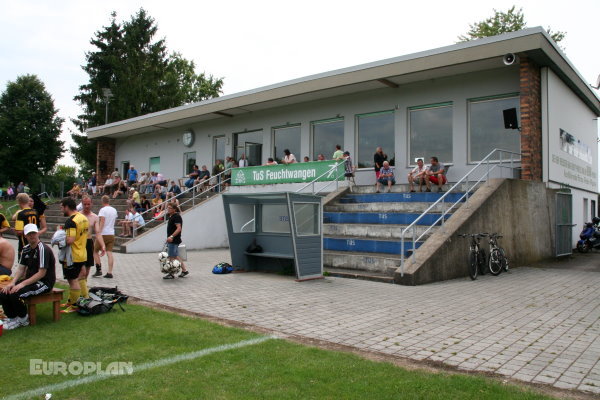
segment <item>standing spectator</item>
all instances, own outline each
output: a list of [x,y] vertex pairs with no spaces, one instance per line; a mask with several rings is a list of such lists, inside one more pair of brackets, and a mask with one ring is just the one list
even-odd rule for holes
[[214,191],[216,192],[220,192],[220,183],[222,178],[220,174],[223,172],[224,168],[223,163],[222,165],[221,160],[217,159],[214,166],[213,165],[212,176],[214,179]]
[[445,174],[445,168],[444,164],[440,163],[437,157],[433,156],[430,160],[430,165],[427,167],[425,175],[426,184],[427,188],[426,191],[429,192],[431,191],[431,183],[438,185],[438,192],[443,192],[443,186],[447,181]]
[[114,226],[118,216],[116,209],[110,205],[110,200],[108,196],[104,195],[102,198],[102,205],[103,205],[98,214],[98,225],[96,229],[96,240],[94,250],[96,252],[100,251],[99,261],[96,265],[96,271],[93,276],[97,277],[102,276],[101,257],[107,254],[108,260],[108,271],[104,277],[107,278],[113,278],[112,272],[114,267],[113,248],[115,237],[115,233]]
[[128,174],[127,182],[129,186],[132,186],[136,184],[138,179],[138,172],[132,164],[129,169]]
[[18,204],[20,209],[16,214],[16,217],[14,227],[14,231],[18,238],[18,258],[20,259],[23,249],[27,242],[23,232],[24,226],[28,224],[34,224],[37,226],[39,223],[39,215],[36,210],[30,208],[29,204],[30,198],[26,193],[19,193],[16,198]]
[[416,180],[419,184],[419,192],[422,192],[422,187],[425,183],[425,179],[426,167],[424,166],[423,159],[417,159],[417,166],[412,169],[408,176],[408,180],[410,188],[410,192],[415,192],[414,187],[414,183]]
[[97,191],[97,179],[96,172],[92,172],[92,176],[91,176],[89,184],[92,195],[95,195]]
[[[182,218],[179,209],[175,204],[169,203],[167,210],[169,218],[168,217],[167,232],[167,248],[169,260],[172,261],[176,259],[180,261],[182,270],[179,277],[186,277],[189,273],[183,261],[178,254],[178,247],[182,242],[181,238],[182,226]],[[173,274],[168,274],[163,277],[163,279],[174,279]]]
[[339,144],[338,143],[335,147],[336,149],[334,153],[333,154],[332,159],[336,161],[339,161],[344,159],[344,154]]
[[238,164],[240,168],[247,167],[249,166],[248,160],[246,158],[245,152],[244,154],[243,152],[239,161]]
[[379,179],[377,181],[377,188],[376,193],[380,193],[380,185],[387,185],[388,189],[388,193],[391,192],[391,186],[395,184],[395,180],[393,170],[391,169],[388,161],[384,161],[382,167],[380,171]]
[[288,165],[286,164],[291,164],[297,162],[297,161],[295,157],[290,151],[289,149],[285,149],[284,152],[284,158],[282,159],[282,163]]
[[53,288],[55,281],[55,259],[51,248],[39,240],[36,224],[27,224],[24,228],[24,233],[28,243],[24,249],[24,257],[21,257],[19,263],[22,267],[17,269],[12,281],[0,291],[0,302],[8,320],[4,321],[4,329],[10,330],[29,325],[29,320],[26,306],[23,300],[35,295],[49,292]]
[[47,223],[45,213],[47,207],[45,203],[41,199],[38,194],[31,194],[29,200],[29,208],[35,210],[38,214],[38,222],[37,224],[39,229],[38,236],[41,237],[47,230]]
[[232,170],[234,164],[233,159],[232,157],[226,157],[226,160],[224,166],[224,183],[225,187],[230,185],[231,177],[231,168]]
[[8,201],[9,200],[13,200],[14,199],[16,195],[16,190],[15,188],[11,183],[7,190]]
[[387,160],[387,155],[383,152],[382,147],[377,147],[376,152],[374,155],[374,167],[376,176],[376,180],[378,180],[380,176],[380,170],[383,166],[383,162]]
[[25,193],[25,186],[23,182],[20,182],[17,187],[17,194],[20,193]]
[[118,168],[114,168],[116,169],[111,173],[112,178],[114,179],[118,177],[120,178],[120,174]]
[[89,297],[86,280],[86,272],[87,252],[86,247],[89,228],[89,224],[86,217],[76,211],[76,203],[72,198],[66,197],[61,202],[61,207],[64,215],[68,217],[64,226],[67,237],[66,242],[70,250],[72,265],[68,263],[69,259],[63,260],[63,274],[69,285],[69,295],[66,308],[60,312],[69,313],[77,311],[76,304],[80,296],[87,298]]
[[87,234],[86,249],[87,255],[87,259],[85,265],[85,273],[86,287],[87,285],[87,279],[91,270],[94,265],[99,263],[99,259],[98,255],[94,251],[94,247],[93,234],[96,227],[97,227],[98,215],[92,212],[92,199],[88,196],[84,196],[82,199],[82,204],[83,208],[81,214],[87,218],[89,228]]
[[188,173],[188,178],[184,184],[187,188],[191,188],[198,177],[200,172],[199,169],[198,165],[194,165],[193,167],[193,171],[189,174]]

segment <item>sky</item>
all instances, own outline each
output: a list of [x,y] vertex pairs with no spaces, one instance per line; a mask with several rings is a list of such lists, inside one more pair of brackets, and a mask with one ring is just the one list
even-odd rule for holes
[[[492,16],[494,10],[506,11],[513,5],[523,9],[528,27],[540,26],[567,32],[566,38],[561,43],[567,56],[586,82],[595,84],[600,72],[599,33],[600,0],[543,1],[436,1],[330,0],[278,1],[256,0],[189,1],[77,0],[48,1],[34,0],[24,1],[0,0],[0,91],[4,91],[8,82],[26,74],[35,74],[44,82],[48,91],[53,97],[60,116],[66,120],[61,138],[70,146],[70,131],[76,130],[69,120],[82,111],[74,99],[80,85],[87,83],[87,76],[81,67],[85,62],[85,53],[94,49],[89,43],[95,33],[109,24],[111,11],[117,11],[117,21],[127,20],[142,7],[155,19],[158,26],[158,37],[165,38],[168,51],[176,51],[196,63],[197,71],[224,78],[223,94],[230,94],[309,75],[454,44],[458,36],[467,32],[470,24]],[[71,155],[66,153],[59,163],[75,166]]]

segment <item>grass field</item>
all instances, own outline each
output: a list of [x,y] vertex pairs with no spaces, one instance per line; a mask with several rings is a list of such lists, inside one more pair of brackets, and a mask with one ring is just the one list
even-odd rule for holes
[[[38,306],[38,325],[4,332],[0,340],[4,373],[0,382],[0,395],[7,399],[44,399],[44,393],[52,393],[52,399],[354,399],[539,399],[548,398],[517,386],[505,385],[497,380],[466,375],[405,370],[389,363],[366,360],[356,355],[310,347],[240,329],[226,327],[198,319],[136,305],[126,305],[124,313],[117,307],[111,313],[88,317],[72,314],[64,315],[58,323],[52,322],[50,306]],[[133,374],[105,377],[97,375],[30,375],[30,359],[65,362],[80,361],[101,362],[103,367],[117,361],[133,363]],[[239,347],[228,349],[222,345],[233,345]],[[258,339],[257,344],[243,342]],[[63,387],[49,386],[63,383]],[[177,360],[172,357],[186,355]],[[82,377],[89,380],[78,382]]]

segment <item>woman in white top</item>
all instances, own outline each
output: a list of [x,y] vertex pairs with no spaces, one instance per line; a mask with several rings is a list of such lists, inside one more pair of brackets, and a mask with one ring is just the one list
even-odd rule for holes
[[295,157],[290,151],[289,149],[285,149],[284,152],[285,155],[281,162],[284,164],[289,164],[297,162],[296,158]]

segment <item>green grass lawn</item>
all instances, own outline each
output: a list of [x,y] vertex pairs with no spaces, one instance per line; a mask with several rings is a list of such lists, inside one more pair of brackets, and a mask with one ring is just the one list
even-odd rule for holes
[[[319,349],[277,339],[269,339],[261,343],[214,353],[197,358],[135,372],[135,368],[149,362],[227,344],[263,337],[259,334],[239,329],[226,327],[198,319],[136,305],[125,305],[126,313],[117,308],[108,314],[86,317],[75,314],[64,315],[58,323],[52,323],[50,305],[38,306],[38,325],[4,332],[0,340],[4,373],[0,385],[0,396],[11,398],[20,393],[48,385],[75,380],[82,376],[64,375],[30,375],[30,359],[41,359],[45,361],[83,361],[102,362],[103,366],[116,361],[133,362],[134,374],[113,377],[59,390],[51,390],[54,399],[361,399],[538,399],[549,398],[516,386],[504,385],[497,380],[467,375],[406,370],[389,363],[371,361],[352,354]],[[21,398],[44,398],[39,395]]]

